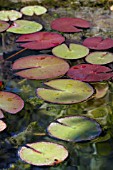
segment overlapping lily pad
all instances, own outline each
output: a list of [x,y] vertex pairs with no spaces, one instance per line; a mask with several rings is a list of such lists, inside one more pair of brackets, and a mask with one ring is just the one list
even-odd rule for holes
[[53,166],[58,164],[64,161],[68,156],[68,151],[61,145],[50,142],[38,142],[36,143],[26,144],[26,146],[21,148],[19,152],[19,155],[22,160],[30,164],[38,166]]
[[8,29],[9,25],[8,23],[4,21],[0,21],[0,33]]
[[94,92],[93,88],[89,84],[79,81],[77,81],[69,79],[57,79],[59,80],[54,80],[44,83],[49,87],[51,87],[51,89],[45,88],[38,88],[37,91],[38,96],[44,100],[52,103],[67,104],[78,103],[88,99]]
[[5,130],[7,126],[6,125],[1,119],[0,121],[0,132],[4,130],[4,128]]
[[52,51],[53,54],[58,57],[66,59],[77,59],[85,57],[89,52],[89,49],[86,47],[82,45],[76,44],[71,43],[69,46],[69,49],[68,46],[66,44],[62,44],[58,46],[53,48]]
[[41,55],[29,56],[22,58],[19,59],[15,61],[12,67],[13,70],[17,70],[16,75],[30,79],[44,79],[55,78],[64,75],[69,69],[69,64],[65,61],[56,57],[49,55],[44,54],[46,55]]
[[41,15],[47,12],[47,9],[45,7],[37,5],[33,5],[35,6],[27,6],[22,8],[21,11],[24,15],[33,16],[34,14],[37,15]]
[[101,131],[102,131],[100,126],[95,120],[82,116],[69,116],[71,117],[66,117],[58,119],[54,122],[53,122],[48,126],[47,130],[49,135],[56,138],[67,141],[79,142],[83,141],[87,141],[95,138],[100,135]]
[[17,20],[17,19],[22,17],[22,13],[19,12],[15,10],[3,10],[1,11],[0,12],[0,20],[5,21],[13,21]]
[[74,79],[77,80],[88,82],[96,82],[100,81],[109,80],[113,75],[112,69],[108,68],[110,67],[103,66],[92,64],[80,64],[78,65],[72,66],[69,70],[67,74],[69,77]]
[[90,27],[90,23],[87,21],[83,19],[79,18],[74,18],[64,17],[66,18],[62,18],[54,19],[56,20],[52,21],[51,26],[52,29],[62,32],[79,32],[83,30],[80,28],[88,28]]
[[18,38],[16,42],[23,42],[25,43],[20,45],[20,46],[25,48],[38,50],[47,49],[58,45],[65,41],[65,38],[61,35],[56,33],[50,32],[40,32],[36,33],[27,35],[23,35]]
[[28,34],[36,32],[41,30],[42,29],[42,25],[38,23],[33,21],[22,20],[18,20],[16,21],[11,25],[7,31],[10,32],[18,34]]

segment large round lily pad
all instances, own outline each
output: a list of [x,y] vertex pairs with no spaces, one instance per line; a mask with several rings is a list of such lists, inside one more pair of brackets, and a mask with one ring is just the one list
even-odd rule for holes
[[0,133],[2,131],[7,127],[5,123],[1,120],[0,121]]
[[101,131],[102,131],[100,126],[95,120],[82,116],[69,116],[71,117],[66,117],[58,119],[54,122],[51,123],[47,129],[48,132],[50,136],[63,140],[68,141],[79,142],[83,141],[87,141],[95,138],[100,135]]
[[69,49],[66,44],[62,44],[58,46],[53,48],[52,51],[53,54],[58,57],[66,59],[77,59],[85,57],[89,52],[89,49],[87,47],[77,44],[70,44],[69,47]]
[[65,41],[65,38],[61,35],[56,33],[50,32],[37,32],[39,33],[35,33],[27,35],[23,35],[18,38],[16,42],[27,42],[25,43],[20,45],[20,46],[25,48],[38,50],[47,49],[58,45]]
[[22,13],[19,12],[15,10],[3,10],[1,11],[0,12],[0,20],[5,21],[13,21],[17,20],[17,19],[22,17]]
[[0,33],[8,29],[9,25],[8,23],[4,21],[0,21]]
[[[29,56],[21,58],[15,61],[12,67],[14,69],[12,70],[17,70],[16,75],[30,79],[41,79],[56,78],[56,77],[64,75],[69,69],[69,64],[65,61],[56,57],[55,57],[51,55],[48,55],[44,54],[46,55],[41,55]],[[18,70],[19,68],[19,72]]]
[[36,142],[38,143],[26,144],[26,146],[21,148],[19,152],[19,155],[22,160],[30,164],[38,166],[53,166],[58,164],[64,161],[68,156],[68,151],[61,145],[49,142]]
[[45,7],[37,5],[33,5],[35,6],[27,6],[22,8],[21,11],[24,15],[33,16],[34,14],[37,15],[41,15],[47,12],[47,9]]
[[20,111],[24,106],[24,102],[19,96],[15,94],[10,92],[0,91],[0,109],[1,109],[7,112],[14,114]]
[[83,30],[78,28],[88,28],[90,27],[90,23],[87,21],[83,19],[79,18],[70,18],[66,17],[64,18],[58,18],[53,21],[52,20],[51,27],[52,29],[62,32],[79,32]]
[[52,88],[50,89],[42,88],[38,88],[37,91],[38,96],[44,100],[52,103],[67,104],[78,103],[83,101],[89,98],[94,92],[93,88],[89,84],[79,81],[77,81],[69,79],[57,79],[59,80],[54,80],[44,83],[48,86]]
[[42,25],[38,23],[33,21],[22,20],[18,20],[16,21],[11,25],[7,31],[10,32],[20,34],[28,34],[36,32],[41,30],[42,29]]
[[112,69],[109,68],[105,66],[103,66],[92,64],[81,64],[73,66],[72,66],[69,70],[67,74],[69,77],[74,79],[77,80],[88,82],[96,82],[110,79],[113,75]]
[[92,52],[94,53],[90,53],[85,59],[88,63],[95,64],[101,64],[99,65],[107,64],[113,62],[113,54],[108,52]]

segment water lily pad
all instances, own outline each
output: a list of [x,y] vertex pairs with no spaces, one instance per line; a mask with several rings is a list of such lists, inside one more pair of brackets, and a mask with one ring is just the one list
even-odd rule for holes
[[13,21],[17,20],[17,19],[22,17],[22,13],[19,12],[15,10],[3,10],[1,11],[0,12],[0,20],[5,21]]
[[92,37],[85,39],[83,43],[83,45],[91,49],[100,50],[106,50],[113,47],[113,40],[109,38],[104,39],[101,37]]
[[83,30],[78,28],[88,28],[90,27],[90,23],[87,21],[83,19],[79,18],[71,18],[65,17],[67,18],[62,18],[54,19],[56,20],[52,21],[51,26],[52,29],[62,32],[79,32]]
[[90,53],[85,59],[88,63],[95,64],[101,64],[99,65],[107,64],[113,62],[113,54],[108,52],[92,52],[94,53]]
[[66,44],[62,44],[58,46],[53,48],[52,51],[53,54],[58,57],[66,59],[77,59],[85,57],[89,52],[89,49],[87,47],[77,44],[72,44],[72,42],[69,46],[69,49]]
[[56,57],[55,57],[51,55],[48,55],[44,54],[46,55],[42,55],[26,56],[28,57],[21,58],[15,61],[12,67],[14,71],[15,69],[18,70],[19,68],[19,72],[16,72],[16,75],[30,79],[41,79],[56,78],[56,77],[64,75],[69,69],[69,64],[65,61]]
[[0,91],[0,109],[1,109],[7,112],[14,114],[20,111],[24,106],[24,102],[19,96],[15,94],[10,92]]
[[1,120],[0,121],[0,133],[2,131],[7,127],[5,123]]
[[66,104],[78,103],[83,101],[89,98],[94,92],[93,88],[89,84],[79,81],[77,81],[69,79],[59,79],[57,80],[53,80],[45,83],[45,85],[46,85],[52,88],[53,89],[39,88],[37,89],[37,93],[39,97],[46,101],[53,103]]
[[4,115],[1,109],[0,111],[0,119],[4,118]]
[[38,143],[26,144],[26,146],[21,148],[19,152],[19,155],[22,160],[30,164],[38,166],[53,166],[58,164],[64,161],[68,156],[68,151],[61,145],[50,142],[36,142]]
[[109,68],[105,66],[103,66],[92,64],[81,64],[73,66],[72,66],[69,70],[67,74],[69,77],[74,79],[77,80],[88,82],[96,82],[110,79],[113,75],[112,69]]
[[23,35],[18,38],[16,42],[27,42],[25,43],[20,45],[21,47],[25,47],[25,48],[38,50],[47,49],[58,45],[65,41],[65,38],[61,35],[56,33],[50,32],[40,32],[36,33],[27,35]]
[[8,23],[4,21],[0,21],[0,33],[8,29],[9,25]]
[[22,8],[21,11],[24,15],[33,16],[34,14],[37,15],[41,15],[47,12],[47,9],[45,7],[36,5],[34,6],[27,6]]
[[11,25],[7,31],[10,32],[20,34],[28,34],[36,32],[41,30],[42,29],[42,25],[38,23],[33,21],[22,20],[18,20],[16,21]]
[[58,119],[54,122],[51,123],[47,129],[48,132],[50,136],[63,140],[68,141],[79,142],[83,141],[87,141],[95,138],[100,135],[101,131],[102,131],[100,126],[95,120],[82,116],[69,116],[71,117],[66,117]]

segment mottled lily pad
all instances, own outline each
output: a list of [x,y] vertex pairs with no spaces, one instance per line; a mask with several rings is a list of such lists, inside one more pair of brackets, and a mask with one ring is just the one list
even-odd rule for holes
[[39,32],[37,33],[36,33],[28,35],[23,35],[18,38],[16,42],[27,42],[25,43],[20,45],[20,46],[25,48],[38,50],[47,49],[58,45],[65,41],[65,38],[61,35],[56,33],[50,32]]
[[9,25],[8,23],[4,21],[0,21],[0,33],[8,29]]
[[87,47],[77,44],[70,44],[69,47],[69,49],[66,44],[62,44],[58,46],[53,48],[52,51],[53,54],[58,57],[66,59],[77,59],[85,57],[89,52],[89,49]]
[[46,85],[52,88],[53,89],[39,88],[37,89],[37,93],[39,97],[46,101],[53,103],[66,104],[78,103],[83,101],[89,98],[94,92],[93,88],[89,84],[79,81],[77,81],[69,79],[59,79],[57,80],[53,80],[45,83],[45,85]]
[[101,64],[99,65],[107,64],[113,62],[113,54],[108,52],[92,52],[94,53],[90,53],[85,59],[88,63],[95,64]]
[[103,66],[92,64],[80,64],[78,65],[72,66],[69,70],[67,74],[69,77],[74,79],[77,80],[88,82],[96,82],[105,80],[109,80],[113,75],[112,69],[109,68],[105,66]]
[[82,116],[69,116],[71,117],[66,117],[58,119],[54,122],[51,123],[47,129],[48,132],[50,136],[63,140],[68,141],[79,142],[83,141],[87,141],[95,138],[100,135],[101,131],[102,131],[100,126],[95,120]]
[[24,15],[33,16],[34,14],[37,15],[41,15],[47,12],[47,9],[45,7],[36,5],[34,6],[27,6],[22,8],[21,11]]
[[3,10],[1,11],[0,12],[0,20],[5,21],[13,21],[17,20],[17,19],[22,17],[22,13],[19,12],[15,10]]
[[26,144],[26,146],[21,148],[19,152],[19,155],[22,160],[30,164],[38,166],[54,166],[64,161],[68,156],[68,151],[61,145],[50,142],[36,142],[38,143]]
[[54,19],[56,20],[52,21],[51,26],[52,29],[62,32],[79,32],[83,30],[78,28],[88,28],[90,27],[90,23],[87,21],[83,19],[79,18],[71,18],[65,17],[67,18],[62,18]]
[[2,131],[7,127],[5,123],[1,120],[0,121],[0,133]]
[[42,25],[38,23],[33,21],[22,20],[18,20],[16,21],[11,25],[7,31],[10,32],[18,34],[28,34],[36,32],[41,30],[42,29]]
[[14,62],[13,67],[12,65],[13,70],[18,70],[19,68],[19,72],[16,72],[16,75],[30,79],[42,79],[55,78],[64,75],[69,69],[69,64],[65,61],[56,57],[49,55],[44,54],[46,55],[41,55],[29,56],[22,58],[19,59]]

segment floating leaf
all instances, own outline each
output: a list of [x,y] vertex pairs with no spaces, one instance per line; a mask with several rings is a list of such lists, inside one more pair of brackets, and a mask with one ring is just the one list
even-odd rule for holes
[[0,21],[0,33],[8,29],[9,25],[8,23],[4,21]]
[[2,131],[7,127],[5,123],[1,120],[0,121],[0,133]]
[[0,111],[0,119],[4,118],[4,115],[1,109]]
[[33,21],[22,20],[18,20],[16,21],[11,25],[7,31],[10,32],[20,34],[28,34],[36,32],[41,30],[42,29],[42,25],[38,23]]
[[24,15],[33,16],[34,14],[37,15],[41,15],[47,12],[47,9],[45,7],[36,5],[34,6],[27,6],[22,8],[21,11]]
[[22,17],[22,13],[19,12],[15,10],[3,10],[1,11],[0,12],[0,20],[5,21],[13,21],[17,20],[17,19]]
[[64,161],[68,156],[68,151],[61,145],[50,142],[36,142],[38,143],[26,144],[26,146],[21,148],[19,152],[19,155],[22,160],[30,164],[38,166],[53,166],[58,164]]
[[77,59],[85,57],[89,52],[89,49],[87,47],[77,44],[70,44],[69,47],[69,49],[66,44],[62,44],[52,49],[52,52],[55,56],[66,59]]
[[83,19],[79,18],[71,18],[65,17],[67,18],[62,18],[54,19],[56,20],[52,21],[51,26],[52,29],[62,32],[79,32],[83,30],[78,28],[88,28],[90,27],[90,23],[87,21]]
[[83,43],[83,45],[91,49],[100,50],[106,50],[113,47],[113,40],[109,38],[104,39],[101,37],[92,37],[85,39]]
[[15,69],[19,70],[20,71],[15,74],[29,79],[41,79],[56,78],[56,77],[64,75],[69,69],[69,64],[65,61],[56,57],[55,57],[51,55],[46,55],[46,54],[44,55],[39,55],[29,56],[22,58],[19,59],[15,61],[12,67],[15,71]]
[[24,101],[17,95],[13,93],[10,92],[0,91],[0,109],[1,109],[7,112],[14,114],[18,112],[22,109],[24,105]]
[[113,75],[112,69],[109,68],[104,66],[89,64],[81,64],[74,66],[70,68],[67,74],[70,78],[72,78],[76,80],[79,80],[89,82],[96,82],[110,79]]
[[39,88],[37,89],[37,93],[39,97],[40,97],[44,100],[52,103],[67,104],[78,103],[83,101],[87,99],[92,95],[94,91],[92,87],[88,84],[80,81],[77,81],[69,79],[59,79],[57,80],[53,80],[45,83],[45,85],[46,85],[52,88],[53,89]]
[[94,120],[87,117],[81,116],[71,116],[69,117],[61,118],[56,120],[56,121],[51,123],[47,129],[48,132],[50,136],[63,140],[68,141],[79,142],[83,141],[87,141],[95,138],[100,135],[101,131],[102,131],[100,125]]
[[40,50],[43,49],[47,49],[58,45],[65,41],[65,38],[59,34],[51,32],[40,32],[36,33],[28,35],[23,35],[18,38],[16,42],[27,42],[19,46],[24,47],[30,49]]

